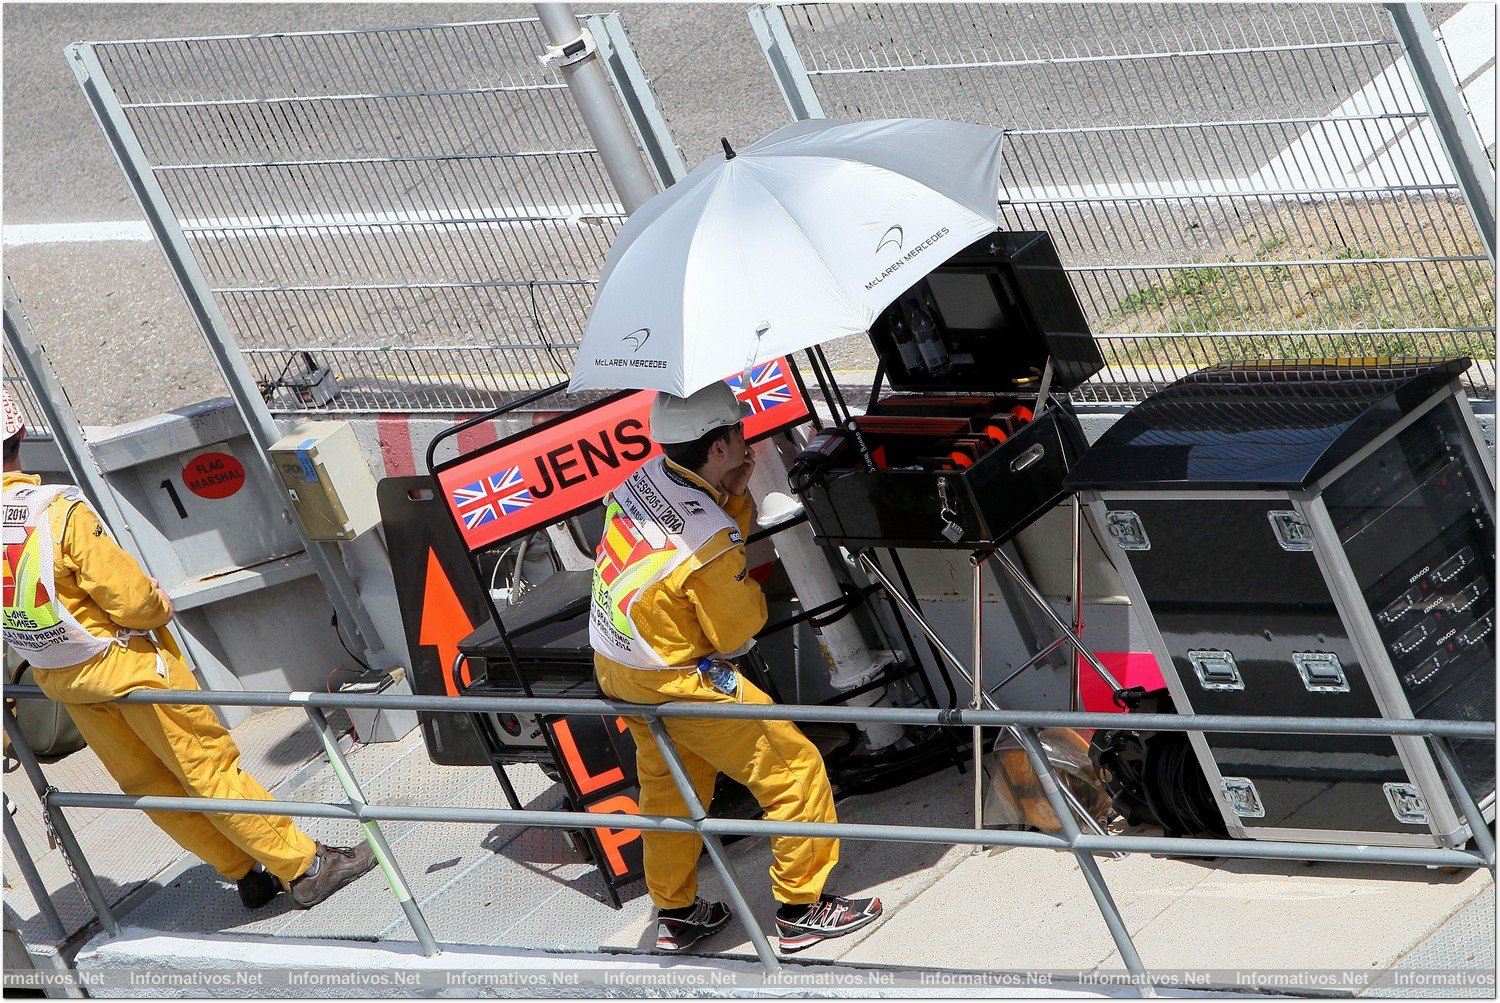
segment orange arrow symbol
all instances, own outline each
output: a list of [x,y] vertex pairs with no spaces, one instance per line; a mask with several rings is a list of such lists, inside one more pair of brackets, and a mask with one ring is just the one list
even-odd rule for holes
[[[433,549],[429,548],[419,639],[420,646],[436,646],[444,689],[449,696],[458,696],[452,677],[452,667],[458,654],[458,642],[472,632],[474,628]],[[464,664],[461,677],[466,686],[471,682],[468,665]]]

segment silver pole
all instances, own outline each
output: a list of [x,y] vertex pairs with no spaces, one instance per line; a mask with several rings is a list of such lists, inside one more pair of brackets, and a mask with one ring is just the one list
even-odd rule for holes
[[[1084,575],[1082,557],[1082,528],[1083,514],[1081,497],[1076,492],[1073,496],[1072,541],[1073,602],[1074,615],[1073,619],[1074,633],[1081,639],[1083,627],[1083,609]],[[1076,711],[1081,709],[1081,669],[1080,660],[1075,651],[1071,664],[1071,678],[1070,709]]]
[[1146,977],[1145,968],[1096,860],[1090,852],[1077,845],[1082,834],[1070,810],[1072,806],[1062,793],[1067,789],[1059,782],[1042,745],[1030,729],[1018,728],[1015,733],[1030,760],[1041,787],[1069,843],[1076,861],[1103,917],[1124,963],[1131,974],[1140,980],[1135,984],[1142,996],[1155,996]]
[[712,862],[724,881],[732,910],[742,923],[763,966],[769,974],[780,970],[780,964],[744,895],[732,866],[717,835],[703,831],[701,825],[707,817],[707,812],[696,792],[663,721],[653,716],[647,718],[647,724],[661,751],[664,760]]
[[[982,709],[982,700],[986,695],[982,683],[983,645],[983,557],[976,552],[969,558],[973,569],[972,594],[972,661],[973,671],[971,709],[976,711]],[[972,729],[974,781],[974,828],[983,828],[983,796],[982,727],[976,724]]]
[[1433,746],[1442,769],[1455,796],[1458,800],[1476,845],[1485,858],[1493,878],[1496,867],[1496,847],[1494,838],[1490,832],[1482,811],[1472,796],[1449,742],[1443,738],[1434,736],[1429,739]]
[[[363,833],[425,956],[431,957],[441,953],[429,926],[415,901],[397,861],[376,821],[364,817],[361,822]],[[307,707],[306,711],[317,733],[335,775],[354,808],[362,814],[367,805],[360,786],[340,748],[335,734],[322,710],[316,707]]]
[[232,332],[219,307],[173,211],[91,45],[77,42],[66,50],[71,67],[127,181],[205,339],[239,413],[257,448],[253,462],[279,493],[283,504],[281,516],[297,533],[351,642],[373,665],[381,651],[380,634],[367,612],[337,546],[311,541],[294,513],[284,485],[269,459],[268,449],[282,437],[249,371]]
[[[640,705],[604,699],[422,696],[270,691],[139,690],[115,699],[114,703],[204,704],[213,706],[308,707],[384,710],[396,709],[442,713],[485,713],[564,714],[640,716]],[[1115,728],[1121,723],[1118,714],[1000,709],[986,699],[987,710],[781,704],[769,705],[676,702],[652,706],[653,717],[705,719],[709,718],[860,723],[865,721],[923,726],[983,725],[987,727],[1020,727]],[[1414,719],[1164,714],[1132,714],[1130,720],[1138,730],[1222,733],[1418,736],[1435,735],[1496,741],[1495,725],[1488,722]],[[48,699],[37,686],[20,684],[4,688],[8,699]],[[972,680],[963,661],[949,653],[966,681]]]
[[1033,832],[963,828],[843,823],[806,823],[710,818],[695,822],[688,818],[579,812],[514,810],[507,808],[427,808],[412,806],[329,804],[317,802],[269,801],[57,792],[51,796],[55,806],[120,810],[206,812],[363,821],[440,822],[566,829],[595,826],[658,832],[736,835],[767,837],[782,835],[958,845],[1007,846],[1065,851],[1075,847],[1094,852],[1250,859],[1309,860],[1346,863],[1489,868],[1482,852],[1458,849],[1210,839],[1098,835],[1082,834],[1074,844],[1056,835]]
[[561,73],[595,143],[605,168],[627,214],[632,213],[657,193],[657,186],[644,161],[616,100],[607,75],[594,53],[592,36],[582,28],[567,3],[537,3],[535,7],[542,24],[559,55]]
[[1440,53],[1433,29],[1420,3],[1386,3],[1385,7],[1401,39],[1406,56],[1423,96],[1431,122],[1441,138],[1442,146],[1467,203],[1491,261],[1495,262],[1495,228],[1496,224],[1495,173],[1466,111],[1459,91]]
[[1007,556],[998,550],[990,553],[990,557],[999,562],[1044,614],[1096,671],[1114,690],[1119,691],[1122,687],[1109,670],[1104,667],[1073,631]]
[[[1000,710],[998,703],[976,683],[976,678],[961,660],[957,658],[922,616],[900,593],[869,556],[865,553],[859,553],[858,562],[883,585],[887,593],[906,614],[933,643],[963,679],[974,686],[984,704],[992,710]],[[1061,789],[1061,795],[1069,804],[1076,815],[1098,835],[1105,835],[1105,829],[1084,807],[1073,792],[1064,785]],[[1020,729],[1013,724],[1005,723],[1001,725],[1019,740]]]
[[25,738],[11,708],[6,705],[3,717],[4,734],[9,738],[13,752],[38,796],[51,834],[60,845],[65,861],[107,935],[112,938],[118,937],[119,929],[111,909],[61,808],[53,799],[56,789],[49,784]]
[[14,804],[6,794],[4,798],[4,828],[5,838],[28,887],[46,924],[60,943],[67,938],[68,933],[51,899],[50,895],[12,815]]
[[4,294],[3,319],[5,334],[22,374],[33,391],[73,482],[82,490],[91,505],[116,532],[131,534],[114,495],[99,472],[65,390],[56,378],[7,274],[3,281]]

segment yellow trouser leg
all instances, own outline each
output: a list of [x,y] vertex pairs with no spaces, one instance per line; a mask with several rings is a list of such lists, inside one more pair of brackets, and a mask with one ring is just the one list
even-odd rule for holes
[[[831,787],[819,752],[790,722],[671,718],[666,723],[667,730],[686,761],[691,754],[749,788],[768,818],[776,821],[837,822]],[[600,661],[596,663],[601,689],[617,699],[646,704],[688,700],[772,705],[770,697],[740,675],[738,695],[726,696],[705,683],[695,670],[637,670]],[[773,895],[781,903],[802,904],[817,900],[839,856],[838,840],[783,836],[772,839],[773,862],[770,871]],[[638,746],[638,763],[645,744],[634,728]],[[645,806],[645,776],[643,772],[643,812],[649,813]]]
[[[701,837],[688,833],[642,832],[643,860],[648,891],[656,905],[663,909],[683,908],[692,904],[697,894],[697,865],[701,850]],[[637,769],[640,787],[640,807],[642,814],[672,817],[688,817],[689,811],[658,747],[646,724],[639,719],[626,718],[637,747]],[[680,748],[679,753],[700,802],[707,808],[711,802],[718,770],[700,757]]]
[[[203,705],[130,704],[119,706],[132,730],[177,777],[190,793],[201,797],[271,801],[275,799],[251,776],[239,768],[239,748],[208,707]],[[240,814],[203,813],[222,835],[262,864],[277,877],[288,883],[302,874],[311,864],[317,848],[313,840],[297,828],[289,817]],[[172,689],[197,690],[196,680],[181,662],[164,652]]]
[[[71,704],[64,706],[83,737],[125,794],[133,796],[190,797],[177,776],[163,764],[135,733],[120,712],[122,708],[112,704]],[[205,815],[198,813],[149,811],[147,816],[182,848],[198,856],[226,878],[237,880],[245,875],[255,863],[253,858],[223,835]]]

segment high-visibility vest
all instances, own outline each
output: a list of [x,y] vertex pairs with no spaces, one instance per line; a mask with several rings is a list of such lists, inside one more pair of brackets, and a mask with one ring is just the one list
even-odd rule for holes
[[[611,493],[605,516],[605,529],[596,557],[590,620],[590,643],[596,652],[630,667],[648,669],[673,669],[639,634],[630,616],[634,604],[646,590],[666,579],[686,561],[697,555],[703,565],[743,542],[737,525],[705,491],[666,466],[665,458],[657,457],[643,466]],[[717,537],[720,541],[710,553],[706,551]],[[728,538],[719,536],[727,528]]]
[[91,633],[78,622],[57,597],[54,559],[55,549],[50,516],[51,502],[60,497],[82,503],[84,495],[73,486],[21,484],[4,490],[3,561],[3,612],[5,641],[37,668],[47,669],[66,668],[87,662],[115,644],[126,645],[130,637],[144,633],[123,628],[113,636],[103,637]]

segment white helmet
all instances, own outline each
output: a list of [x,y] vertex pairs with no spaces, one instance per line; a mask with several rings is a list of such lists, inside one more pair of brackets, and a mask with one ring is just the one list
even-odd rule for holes
[[25,419],[19,405],[11,393],[8,387],[3,387],[3,439],[8,440],[22,432],[25,426]]
[[651,410],[651,435],[658,443],[669,444],[691,442],[718,428],[737,424],[751,413],[750,406],[739,401],[726,383],[715,382],[684,398],[662,392],[657,394]]

